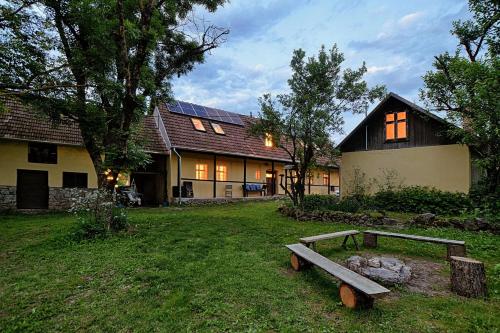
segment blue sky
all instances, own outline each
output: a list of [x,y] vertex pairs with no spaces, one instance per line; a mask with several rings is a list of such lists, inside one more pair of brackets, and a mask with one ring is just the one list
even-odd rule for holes
[[[207,55],[205,63],[198,65],[191,73],[174,81],[173,85],[175,98],[182,100],[245,114],[257,114],[259,110],[257,99],[268,91],[274,94],[287,91],[286,81],[290,76],[289,62],[294,49],[303,48],[308,55],[315,55],[323,43],[329,49],[335,42],[346,57],[345,67],[359,67],[364,60],[368,68],[366,79],[370,85],[385,84],[388,89],[418,104],[423,104],[418,98],[418,89],[422,87],[422,76],[430,69],[434,56],[445,51],[455,51],[457,42],[449,33],[452,20],[467,18],[469,14],[466,1],[456,0],[415,0],[411,1],[361,0],[233,0],[215,13],[198,12],[196,16],[203,17],[207,22],[230,29],[229,37],[224,44]],[[363,115],[344,114],[344,134],[336,134],[333,139],[337,142],[361,121]]]

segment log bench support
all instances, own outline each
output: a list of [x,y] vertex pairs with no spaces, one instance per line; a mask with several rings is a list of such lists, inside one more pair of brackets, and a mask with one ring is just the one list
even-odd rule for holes
[[363,243],[364,247],[371,248],[376,248],[377,246],[377,235],[368,233],[364,233],[363,236]]
[[308,268],[314,265],[322,269],[328,273],[342,281],[339,291],[340,298],[345,306],[352,309],[365,309],[373,307],[374,299],[386,295],[390,290],[342,266],[320,255],[302,244],[285,245],[291,252],[291,265],[294,270],[299,271],[303,269]]

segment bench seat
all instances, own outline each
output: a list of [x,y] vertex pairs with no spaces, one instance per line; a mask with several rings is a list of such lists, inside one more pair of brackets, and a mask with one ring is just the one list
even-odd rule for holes
[[285,245],[291,252],[306,261],[321,268],[328,273],[332,275],[358,291],[372,298],[378,298],[390,292],[388,289],[371,280],[356,273],[348,269],[343,266],[332,261],[301,244]]
[[357,242],[354,236],[354,235],[359,234],[359,230],[346,230],[348,231],[343,231],[339,232],[324,234],[312,236],[300,238],[299,241],[309,247],[311,243],[315,249],[315,243],[318,241],[332,239],[341,237],[345,237],[342,245],[345,249],[346,243],[349,237],[352,237],[354,243],[357,250],[359,250]]
[[444,239],[440,238],[429,237],[416,235],[395,233],[389,232],[380,231],[372,230],[367,230],[363,232],[363,243],[365,247],[370,247],[372,248],[377,246],[377,236],[398,238],[419,241],[443,244],[447,245],[448,250],[447,257],[449,260],[449,257],[454,255],[459,256],[465,256],[466,252],[465,241]]

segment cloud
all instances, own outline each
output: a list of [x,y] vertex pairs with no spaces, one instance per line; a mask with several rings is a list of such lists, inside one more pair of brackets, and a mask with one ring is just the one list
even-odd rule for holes
[[403,16],[400,20],[399,18],[398,23],[400,26],[405,28],[408,27],[417,21],[423,16],[423,12],[416,12]]
[[217,107],[229,111],[246,114],[255,114],[259,111],[258,98],[268,92],[275,94],[282,92],[286,89],[286,81],[290,75],[290,70],[288,66],[283,66],[271,68],[261,64],[251,66],[240,63],[236,59],[221,57],[213,57],[200,66],[188,76],[176,80],[173,85],[175,98],[204,105]]
[[250,38],[260,38],[264,35],[269,35],[269,29],[278,23],[284,18],[291,14],[295,10],[306,4],[306,1],[273,0],[269,1],[261,0],[260,1],[234,2],[225,7],[220,9],[214,14],[210,14],[210,21],[219,26],[225,27],[230,29],[229,41],[239,41]]

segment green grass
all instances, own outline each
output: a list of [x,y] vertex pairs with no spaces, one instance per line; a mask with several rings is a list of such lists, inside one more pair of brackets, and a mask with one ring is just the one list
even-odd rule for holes
[[[282,217],[276,212],[277,202],[263,202],[192,208],[141,209],[130,211],[131,223],[136,226],[133,233],[90,242],[77,243],[69,241],[67,236],[74,226],[73,217],[65,214],[29,216],[25,215],[0,216],[0,331],[166,331],[297,331],[368,332],[444,332],[469,331],[498,332],[500,325],[500,279],[493,267],[500,262],[499,237],[484,233],[473,233],[450,229],[413,229],[405,232],[464,240],[468,243],[468,255],[485,262],[490,296],[488,300],[467,299],[457,296],[431,297],[398,289],[397,296],[378,300],[374,309],[367,311],[352,311],[340,306],[336,281],[317,269],[301,272],[291,271],[288,251],[283,245],[296,242],[302,236],[347,229],[352,226],[310,222],[299,222]],[[444,263],[445,247],[437,245],[392,239],[381,239],[377,252],[427,259]],[[340,239],[320,243],[317,251],[339,262],[356,252],[340,250]]]

